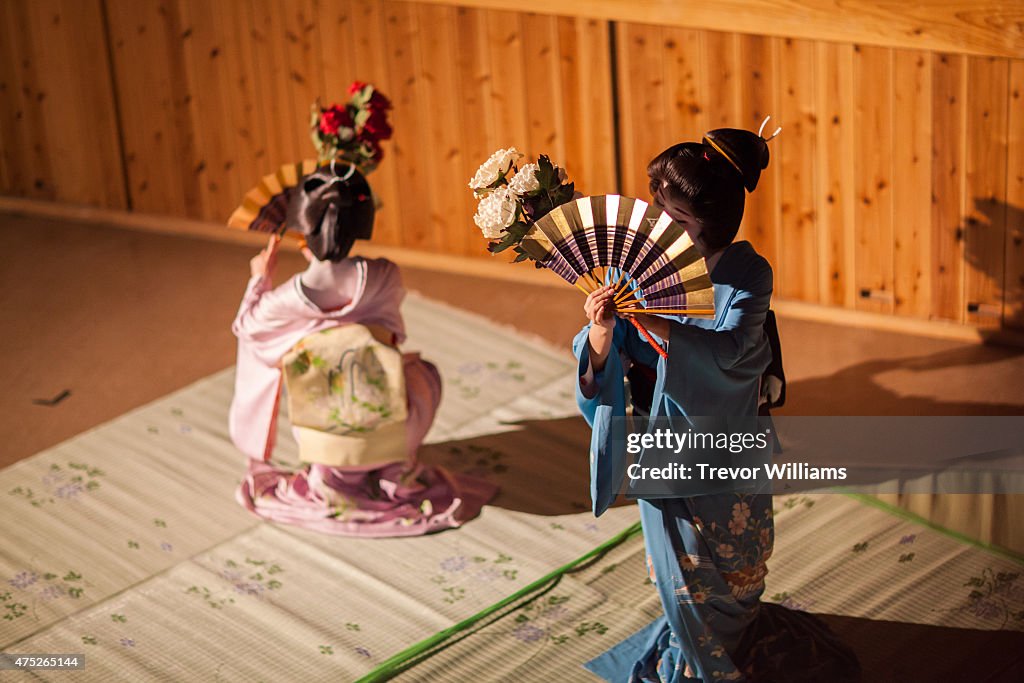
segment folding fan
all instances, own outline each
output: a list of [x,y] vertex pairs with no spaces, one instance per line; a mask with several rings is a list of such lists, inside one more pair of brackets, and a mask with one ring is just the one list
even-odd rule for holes
[[[617,292],[614,298],[616,312],[623,313],[643,313],[709,317],[715,313],[713,288],[705,262],[685,230],[665,213],[638,199],[617,195],[601,195],[580,198],[557,207],[536,222],[524,236],[521,246],[529,257],[588,294],[603,285],[612,285]],[[637,325],[646,338],[651,339],[646,331]]]
[[316,160],[308,159],[300,162],[282,165],[276,172],[263,177],[260,183],[246,192],[241,205],[235,209],[228,221],[228,226],[237,229],[260,232],[278,232],[283,231],[287,215],[289,189],[297,185],[301,178],[315,171],[319,165]]

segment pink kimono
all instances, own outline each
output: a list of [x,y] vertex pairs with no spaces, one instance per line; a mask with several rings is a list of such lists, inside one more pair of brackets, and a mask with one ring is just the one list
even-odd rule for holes
[[334,467],[315,463],[293,472],[268,463],[274,443],[282,375],[280,360],[295,344],[311,333],[350,323],[382,327],[391,332],[397,345],[406,339],[399,307],[405,293],[397,265],[387,260],[355,258],[354,277],[358,278],[353,299],[341,309],[324,312],[304,295],[298,274],[273,290],[269,276],[251,277],[232,328],[238,340],[235,392],[228,419],[232,441],[249,459],[249,472],[236,493],[240,503],[259,517],[334,534],[384,537],[417,535],[457,526],[479,514],[480,509],[497,491],[489,482],[418,463],[415,455],[433,420],[441,395],[440,377],[435,367],[414,353],[403,354],[408,410],[407,425],[408,459],[369,467]]

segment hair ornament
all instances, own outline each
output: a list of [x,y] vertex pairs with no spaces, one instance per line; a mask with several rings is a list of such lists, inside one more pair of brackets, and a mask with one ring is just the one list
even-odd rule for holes
[[[761,124],[758,132],[758,136],[763,138],[763,133],[765,126],[772,116],[768,115]],[[781,126],[774,131],[772,135],[764,140],[767,142],[773,139],[781,132],[782,128]]]
[[[704,140],[708,144],[723,157],[742,175],[744,175],[743,171],[737,161],[728,153],[713,139],[711,137],[705,136]],[[705,152],[705,157],[710,161],[706,151]]]
[[318,99],[311,107],[310,124],[311,139],[316,149],[319,163],[325,164],[334,159],[354,164],[363,175],[373,172],[383,157],[382,141],[390,139],[393,133],[388,113],[392,108],[391,101],[371,84],[355,81],[348,89],[349,101],[324,108]]
[[769,160],[768,140],[773,139],[781,130],[780,126],[771,137],[766,140],[762,135],[770,118],[766,116],[757,133],[747,130],[731,128],[722,128],[709,131],[703,136],[703,142],[706,147],[712,149],[721,156],[738,172],[747,191],[752,193],[757,186],[762,170],[767,167]]
[[346,183],[354,174],[356,170],[356,166],[353,164],[348,164],[348,171],[343,175],[338,175],[336,167],[337,158],[331,160],[330,167],[333,176],[329,182],[329,184],[340,183]]

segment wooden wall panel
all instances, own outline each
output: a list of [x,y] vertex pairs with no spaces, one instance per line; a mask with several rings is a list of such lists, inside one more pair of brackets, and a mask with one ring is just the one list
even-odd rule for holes
[[[251,5],[241,0],[215,3],[217,11],[211,18],[219,30],[208,55],[194,48],[190,53],[198,64],[206,64],[212,78],[217,79],[221,91],[223,117],[219,123],[221,135],[226,144],[219,159],[211,153],[215,143],[204,144],[205,159],[210,175],[205,178],[210,209],[204,218],[223,221],[240,201],[240,196],[253,186],[258,177],[273,170],[276,161],[268,155],[267,146],[261,133],[269,125],[262,106],[262,78],[253,55],[258,50],[257,33],[253,28],[257,20]],[[195,107],[198,91],[192,98],[193,121],[198,135],[205,141],[207,125],[218,126],[212,121],[208,121],[208,113]],[[191,72],[191,79],[197,91],[204,87],[196,72]],[[217,184],[224,191],[216,192],[210,184]],[[194,27],[192,37],[199,35]],[[195,11],[202,11],[194,3]]]
[[456,145],[460,155],[460,163],[455,171],[451,193],[463,201],[463,208],[453,216],[454,228],[461,236],[462,252],[453,252],[479,256],[484,253],[484,243],[471,220],[477,205],[467,184],[478,166],[505,142],[493,142],[498,136],[492,135],[487,125],[492,96],[491,70],[486,43],[486,18],[484,12],[458,8],[456,20],[457,48],[455,57],[456,79],[455,87],[460,99],[459,112],[461,116]]
[[[25,105],[5,107],[0,115],[0,190],[6,194],[125,208],[125,185],[137,211],[223,222],[245,190],[279,165],[314,155],[308,131],[309,106],[319,95],[325,104],[346,99],[348,84],[357,79],[377,83],[394,101],[395,138],[384,144],[386,159],[372,178],[382,202],[375,238],[379,243],[449,253],[487,256],[471,222],[475,205],[466,184],[478,165],[498,147],[516,146],[533,157],[542,152],[567,167],[580,185],[601,193],[616,190],[608,23],[600,20],[477,10],[405,2],[340,0],[228,0],[212,4],[197,0],[101,0],[67,7],[84,36],[68,38],[45,22],[58,14],[60,0],[42,3],[6,3],[0,8],[4,41],[0,41],[0,93]],[[78,105],[79,118],[55,127],[47,118],[47,97],[73,108],[58,97],[42,94],[37,82],[68,82],[71,67],[89,60],[74,56],[99,41],[98,55],[107,48],[101,10],[106,6],[114,70],[90,53],[97,71],[63,89],[85,102],[81,89],[101,94],[88,101],[104,116]],[[100,154],[63,148],[66,139],[87,139],[84,128],[102,143]],[[71,171],[60,184],[53,181],[57,157]],[[66,45],[29,59],[44,40]],[[115,104],[123,110],[123,125],[116,129]],[[117,134],[125,140],[123,161]]]
[[116,209],[127,209],[122,157],[101,1],[41,0],[34,2],[4,2],[0,10],[3,23],[0,56],[3,62],[0,92],[3,97],[3,161],[2,192],[16,195]]
[[1009,67],[1008,146],[1007,195],[1006,266],[1004,278],[1004,324],[1008,327],[1024,330],[1024,60],[1011,60]]
[[12,174],[12,165],[14,161],[12,151],[14,142],[12,138],[16,112],[15,107],[10,105],[13,99],[13,87],[12,82],[16,71],[13,56],[10,52],[10,40],[3,29],[8,25],[5,19],[7,13],[4,7],[0,7],[0,36],[3,40],[0,49],[0,106],[0,153],[0,193],[6,193],[11,192],[15,184]]
[[370,38],[360,38],[355,60],[362,79],[383,71],[383,77],[372,76],[393,99],[395,132],[392,160],[382,165],[373,181],[385,204],[376,238],[379,243],[464,255],[486,256],[485,246],[471,221],[476,206],[466,185],[476,168],[497,148],[515,146],[533,160],[539,152],[549,154],[555,162],[566,166],[582,187],[596,180],[600,192],[612,189],[615,177],[607,27],[605,22],[390,2],[375,10],[376,3],[353,3],[347,6],[358,24],[369,28]]
[[469,253],[473,226],[469,220],[474,210],[471,194],[466,187],[470,176],[465,169],[477,160],[465,157],[461,142],[462,130],[474,122],[464,117],[455,58],[458,41],[454,8],[419,5],[416,9],[420,35],[419,72],[420,97],[415,106],[426,115],[426,127],[413,132],[427,143],[422,162],[426,174],[420,178],[425,181],[429,202],[420,220],[429,220],[430,250],[462,254]]
[[115,79],[118,87],[118,104],[121,114],[128,186],[133,210],[138,212],[199,218],[201,214],[198,175],[196,171],[195,143],[189,108],[191,98],[186,71],[184,45],[190,35],[182,24],[176,3],[124,0],[106,0]]
[[817,53],[816,86],[818,119],[815,162],[817,166],[817,214],[819,226],[818,261],[819,301],[824,304],[854,308],[856,292],[854,282],[856,248],[855,235],[854,159],[855,139],[855,94],[850,86],[853,82],[853,46],[819,42],[816,46]]
[[[663,62],[661,58],[667,44],[675,39],[670,35],[666,37],[666,30],[655,26],[622,24],[618,28],[618,76],[620,103],[620,154],[623,178],[622,193],[634,197],[649,198],[649,190],[646,169],[649,161],[674,141],[670,132],[667,114],[670,93],[677,87],[679,74],[673,68],[677,60],[668,59]],[[684,45],[687,50],[692,44],[675,41],[677,46]],[[663,69],[662,64],[667,64],[669,69]],[[666,77],[673,79],[666,83]]]
[[613,116],[613,99],[610,78],[611,73],[610,30],[607,22],[593,19],[561,18],[559,22],[560,32],[562,91],[564,95],[562,129],[566,142],[566,155],[564,162],[579,191],[589,194],[616,192],[616,155]]
[[[780,124],[780,83],[778,75],[778,39],[759,36],[740,36],[740,75],[739,79],[740,113],[734,125],[754,128],[767,116],[772,116],[766,135],[770,135]],[[779,247],[781,218],[780,201],[781,184],[779,180],[780,152],[777,139],[770,144],[770,166],[763,172],[756,191],[747,196],[744,218],[737,238],[749,240],[758,251],[773,264],[778,265],[780,257]]]
[[[778,48],[780,105],[778,120],[784,123],[784,133],[770,143],[775,149],[777,166],[772,170],[781,180],[781,217],[775,291],[778,296],[808,301],[818,301],[818,240],[816,216],[817,179],[815,157],[817,126],[817,103],[814,96],[816,75],[815,45],[812,41],[783,39]],[[770,135],[773,128],[765,134]]]
[[30,11],[24,4],[1,3],[0,14],[3,18],[3,31],[0,49],[3,70],[0,74],[0,92],[4,106],[0,107],[0,121],[3,125],[3,145],[0,149],[3,173],[3,191],[18,196],[51,200],[56,198],[51,157],[46,153],[48,132],[44,124],[40,94],[44,92],[38,85],[43,77],[34,56],[31,40]]
[[966,261],[965,297],[967,306],[966,318],[969,323],[989,327],[1002,325],[1002,292],[1004,281],[1006,228],[1007,142],[1007,106],[1008,60],[1000,58],[967,57],[967,129],[965,201],[967,205],[963,223],[965,231],[964,249]]
[[[223,220],[234,208],[245,191],[255,183],[255,179],[247,180],[234,166],[247,169],[257,166],[251,136],[265,126],[265,122],[257,117],[249,40],[250,17],[244,2],[234,1],[216,3],[192,2],[178,3],[182,25],[182,48],[185,69],[190,86],[187,98],[187,107],[192,126],[195,156],[192,165],[196,178],[199,205],[197,217],[209,220]],[[134,120],[126,125],[134,128],[144,123]],[[265,156],[258,160],[267,163]]]
[[[647,198],[646,164],[667,146],[724,125],[755,129],[766,114],[785,130],[771,145],[772,161],[748,203],[741,231],[776,267],[776,294],[791,299],[977,325],[1024,325],[1024,170],[1021,59],[891,48],[900,41],[838,42],[800,33],[752,35],[735,26],[721,32],[669,19],[662,25],[556,15],[557,2],[530,14],[498,3],[412,2],[393,0],[138,0],[15,0],[0,7],[0,193],[222,222],[248,187],[279,164],[312,156],[307,108],[319,95],[325,103],[345,100],[351,80],[373,81],[394,100],[395,138],[384,145],[385,160],[371,180],[385,207],[378,215],[375,242],[434,252],[487,257],[471,218],[476,205],[465,185],[479,163],[498,147],[516,146],[532,158],[543,152],[567,167],[581,192],[619,192]],[[1012,15],[984,6],[957,21],[985,16],[1012,23]],[[923,45],[935,50],[937,34],[924,31]],[[612,108],[618,107],[618,139]]]
[[321,52],[313,18],[312,3],[290,3],[284,6],[246,0],[209,3],[193,0],[174,2],[107,0],[108,5],[127,160],[128,179],[135,210],[223,222],[248,188],[277,166],[314,155],[308,136],[309,105],[322,90]]
[[931,112],[932,102],[931,57],[930,53],[908,50],[894,50],[894,70],[893,159],[894,311],[899,315],[927,318],[930,310],[931,252],[931,202],[932,158],[931,149],[933,134]]
[[786,298],[925,319],[949,320],[985,326],[1017,316],[1021,260],[1013,233],[1016,217],[1011,199],[1015,165],[1013,118],[1012,60],[870,46],[748,36],[725,38],[714,32],[624,23],[617,25],[620,38],[620,89],[622,165],[626,192],[643,192],[645,162],[662,146],[682,140],[698,140],[705,130],[722,124],[754,128],[765,113],[776,115],[768,130],[782,124],[784,133],[772,144],[772,162],[750,202],[739,237],[749,239],[776,267],[776,295]]
[[[265,162],[271,170],[280,165],[316,155],[309,138],[310,104],[325,94],[320,39],[317,29],[320,17],[317,4],[312,0],[290,0],[286,2],[269,2],[265,0],[231,0],[241,6],[248,5],[250,18],[251,52],[256,74],[255,95],[264,114],[263,130],[258,133],[266,142],[267,153]],[[205,4],[205,0],[178,0],[187,3]],[[332,83],[332,91],[337,91],[338,86]],[[244,19],[239,10],[238,19]]]
[[960,322],[965,313],[963,288],[964,268],[963,233],[961,222],[964,212],[964,180],[966,128],[965,106],[966,88],[966,60],[962,56],[938,54],[933,61],[932,108],[933,123],[932,212],[932,295],[931,314],[934,318]]
[[893,308],[893,206],[892,185],[893,181],[892,148],[895,143],[892,130],[893,54],[890,48],[854,46],[855,138],[854,150],[855,232],[855,283],[858,309],[880,312],[891,312]]
[[663,75],[666,91],[666,128],[662,142],[662,149],[675,142],[698,139],[709,127],[709,102],[707,98],[709,87],[709,71],[706,65],[706,52],[704,48],[703,32],[683,29],[665,28],[663,32],[662,55],[661,59],[664,69]]
[[[351,0],[319,0],[315,17],[320,49],[320,67],[323,83],[322,100],[325,104],[340,103],[348,98],[347,88],[352,82],[359,79],[360,63],[359,57],[372,63],[384,63],[383,52],[375,55],[374,46],[382,45],[379,18],[368,13],[378,8],[375,3],[362,3],[362,13],[357,13],[357,8]],[[364,50],[368,50],[368,54],[362,54]]]
[[703,38],[705,73],[707,92],[705,111],[706,130],[725,127],[750,126],[749,122],[742,121],[740,92],[741,76],[739,42],[739,34],[713,31],[701,32]]
[[523,92],[527,122],[527,138],[523,149],[531,159],[541,153],[547,153],[554,161],[563,163],[566,156],[564,137],[560,133],[562,127],[564,107],[561,83],[562,78],[559,51],[560,46],[557,20],[549,16],[534,14],[526,14],[521,17],[521,33],[523,48],[523,66],[527,84]]
[[514,146],[523,151],[529,138],[526,104],[529,93],[523,58],[522,15],[512,12],[486,12],[485,17],[486,35],[484,41],[487,52],[490,81],[488,109],[489,138],[500,140],[494,148],[506,148]]
[[[353,0],[342,0],[332,13],[326,5],[320,11],[321,27],[326,22],[337,24],[348,18],[353,49],[351,72],[329,71],[325,68],[325,91],[330,99],[344,100],[347,96],[345,90],[352,81],[361,80],[375,83],[386,95],[393,98],[395,90],[391,72],[386,66],[390,47],[387,37],[386,15],[382,3]],[[372,177],[373,190],[384,205],[376,214],[373,240],[391,246],[401,244],[402,226],[400,206],[399,173],[394,141],[385,141],[382,146],[384,151],[383,161]],[[321,43],[323,49],[344,49],[341,45],[332,46],[325,42],[322,28]],[[337,40],[345,40],[343,36],[336,36]]]
[[17,75],[16,46],[10,36],[10,31],[14,24],[13,18],[15,6],[10,2],[0,6],[0,193],[12,193],[16,187],[12,174],[15,161],[13,133],[15,127],[17,90],[14,81]]
[[[584,124],[580,114],[585,93],[581,86],[580,38],[577,31],[577,21],[569,17],[557,17],[554,24],[553,57],[556,68],[552,69],[554,78],[549,79],[555,88],[554,96],[558,104],[550,109],[558,112],[558,120],[553,132],[558,139],[556,163],[566,164],[565,159],[571,157],[579,160],[587,143],[582,127],[574,123]],[[585,166],[566,169],[582,191],[586,187]],[[606,79],[607,69],[598,79]]]
[[395,106],[392,121],[396,132],[390,146],[394,153],[392,160],[396,167],[400,195],[397,210],[400,220],[400,243],[404,246],[428,249],[434,245],[429,218],[430,202],[427,177],[432,172],[427,147],[429,141],[424,133],[428,124],[424,108],[419,105],[420,92],[428,87],[417,75],[419,64],[417,52],[419,29],[415,7],[409,3],[385,3],[386,43],[389,47],[386,66],[392,89],[389,93]]

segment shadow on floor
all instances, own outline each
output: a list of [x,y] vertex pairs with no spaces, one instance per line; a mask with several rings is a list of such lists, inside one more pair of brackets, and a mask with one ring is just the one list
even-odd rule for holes
[[915,372],[954,368],[966,369],[969,374],[971,367],[995,363],[1024,356],[1024,348],[971,345],[909,359],[876,359],[849,366],[827,377],[812,378],[789,383],[787,387],[787,402],[779,414],[816,416],[827,415],[1024,415],[1024,391],[1018,403],[947,401],[927,397],[901,396],[880,385],[875,378],[882,373],[898,370]]
[[832,615],[818,615],[840,638],[856,652],[861,664],[864,683],[912,682],[917,683],[968,681],[979,683],[1010,683],[1024,680],[1024,633],[1008,631],[987,631],[896,622]]
[[[589,460],[590,429],[581,416],[551,420],[534,420],[517,423],[511,431],[420,447],[420,458],[425,462],[442,465],[452,470],[481,476],[499,485],[501,491],[491,504],[505,509],[547,516],[570,514],[590,511]],[[618,505],[630,504],[622,499]]]

